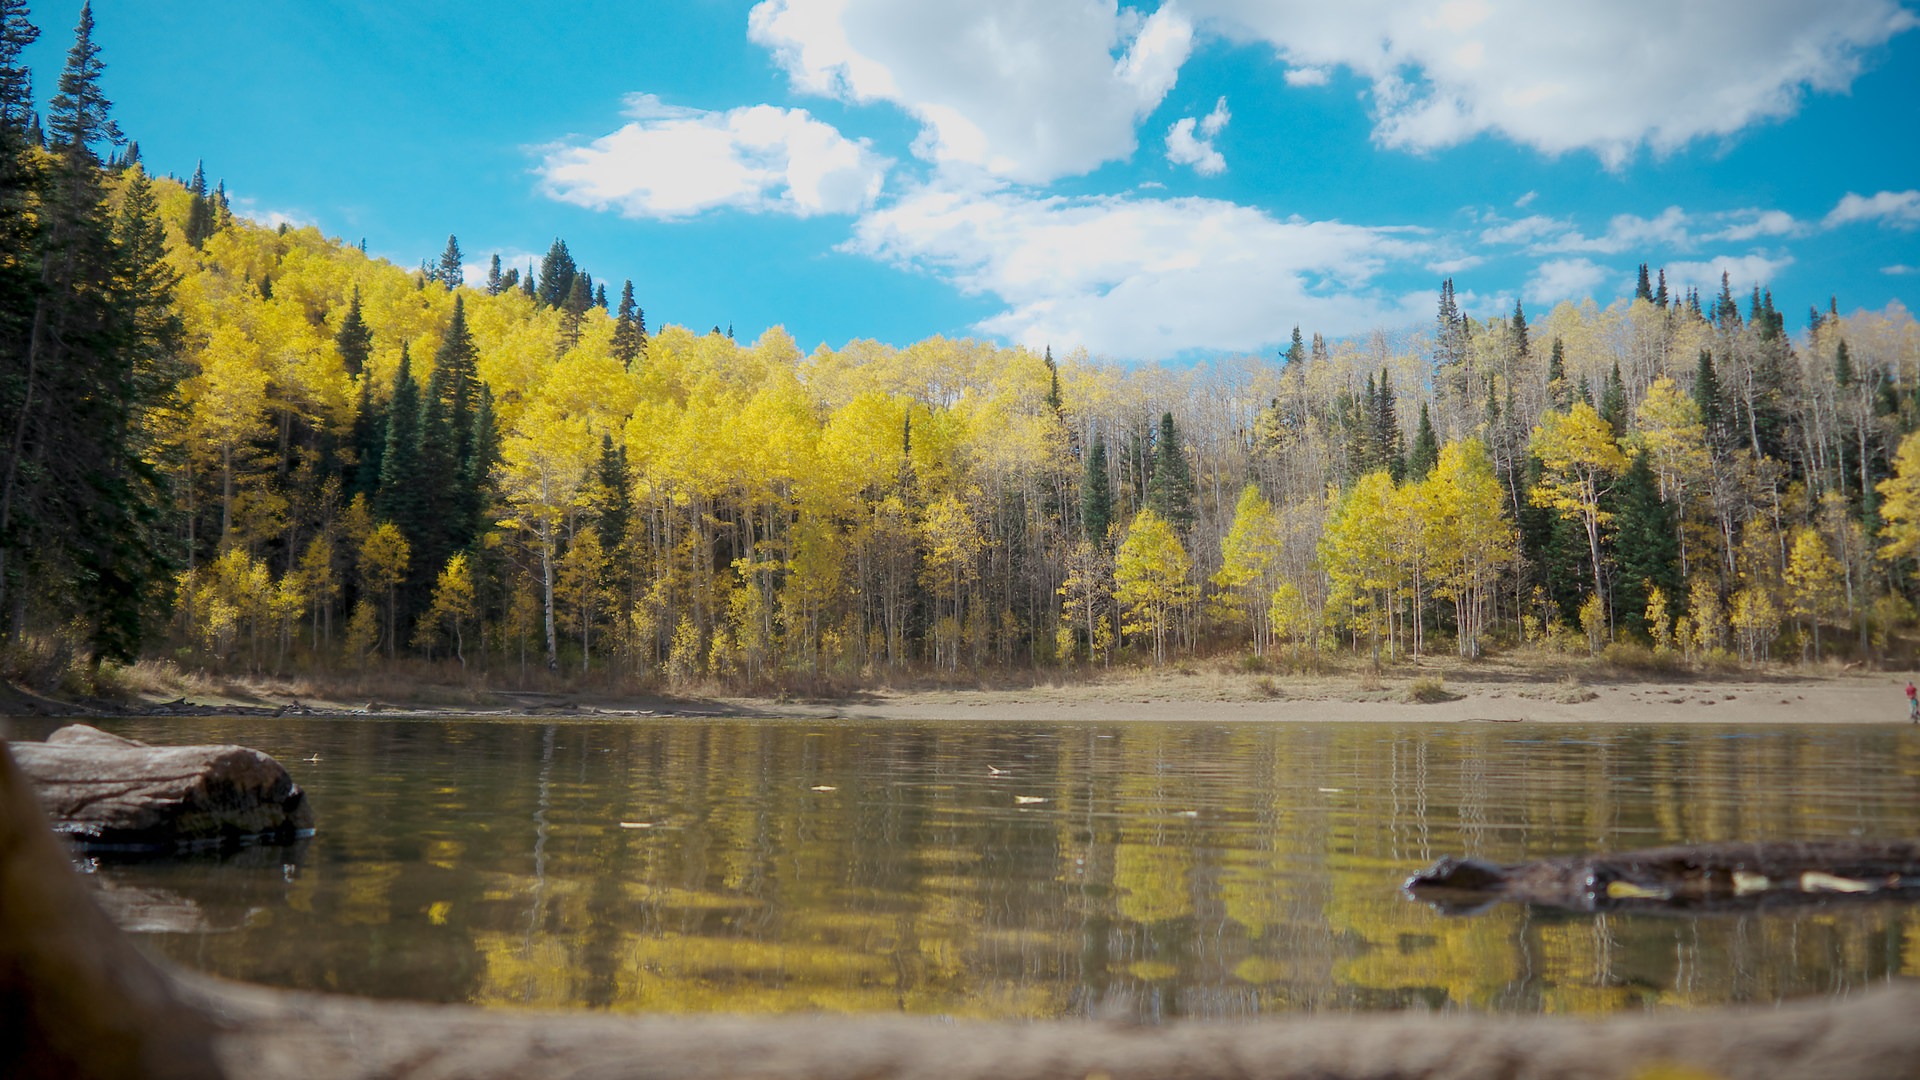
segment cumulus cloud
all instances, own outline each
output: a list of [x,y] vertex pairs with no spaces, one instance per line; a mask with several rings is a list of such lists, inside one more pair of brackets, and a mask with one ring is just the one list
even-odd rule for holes
[[1284,73],[1283,78],[1287,85],[1294,87],[1315,87],[1327,85],[1330,81],[1331,73],[1329,69],[1324,67],[1291,67]]
[[1903,192],[1881,191],[1870,197],[1864,197],[1852,192],[1847,193],[1825,217],[1824,223],[1827,228],[1864,221],[1882,221],[1897,228],[1910,229],[1920,225],[1920,190],[1908,190]]
[[772,51],[796,89],[858,103],[891,102],[922,125],[914,153],[937,164],[971,166],[1003,179],[1035,184],[1090,171],[1105,162],[1126,158],[1136,149],[1136,127],[1164,99],[1191,51],[1193,28],[1187,16],[1168,6],[1144,16],[1113,3],[1043,4],[1019,0],[971,0],[965,3],[901,3],[896,0],[762,0],[749,13],[749,38]]
[[918,189],[860,218],[845,250],[937,274],[969,294],[994,296],[1007,306],[976,326],[981,331],[1029,345],[1073,340],[1100,354],[1147,359],[1165,358],[1189,349],[1252,350],[1271,343],[1296,321],[1337,335],[1431,317],[1431,292],[1396,296],[1374,286],[1376,276],[1424,257],[1429,244],[1413,230],[1275,218],[1259,210],[1210,198],[1155,199],[1135,196],[1039,197],[1008,190],[972,192],[934,185]]
[[890,162],[874,153],[865,140],[853,141],[804,110],[761,105],[714,112],[666,105],[651,94],[636,94],[627,99],[628,124],[587,144],[549,147],[538,170],[544,190],[553,198],[598,210],[613,209],[628,217],[677,219],[722,207],[806,216],[857,212],[877,197]]
[[[1220,97],[1211,112],[1204,118],[1185,117],[1175,122],[1167,133],[1165,155],[1168,161],[1181,165],[1191,165],[1199,174],[1207,176],[1217,175],[1226,170],[1225,158],[1213,147],[1212,139],[1223,130],[1230,119],[1225,97]],[[1196,124],[1199,132],[1196,137]]]
[[1698,0],[1677,6],[1662,0],[1619,0],[1604,5],[1572,0],[1507,5],[1496,15],[1487,0],[1382,0],[1364,5],[1328,5],[1315,0],[1186,0],[1185,8],[1235,39],[1267,41],[1294,72],[1343,66],[1370,80],[1376,139],[1382,145],[1418,151],[1451,146],[1488,132],[1551,154],[1590,149],[1611,168],[1620,166],[1644,145],[1665,153],[1699,138],[1730,135],[1756,122],[1792,115],[1806,91],[1845,91],[1861,70],[1863,53],[1920,24],[1920,18],[1898,0],[1832,0],[1818,5],[1754,4],[1747,0]]
[[1794,235],[1802,232],[1804,227],[1792,215],[1776,210],[1749,210],[1732,211],[1725,216],[1735,222],[1709,239],[1742,242],[1759,238]]
[[1779,272],[1794,263],[1791,256],[1770,257],[1759,252],[1745,255],[1715,257],[1700,261],[1670,262],[1665,267],[1669,284],[1672,289],[1697,288],[1703,296],[1718,291],[1723,273],[1727,276],[1734,290],[1768,285]]
[[1584,258],[1550,260],[1539,265],[1526,283],[1523,293],[1525,301],[1543,306],[1566,300],[1577,302],[1594,296],[1594,290],[1606,281],[1617,276],[1614,271]]

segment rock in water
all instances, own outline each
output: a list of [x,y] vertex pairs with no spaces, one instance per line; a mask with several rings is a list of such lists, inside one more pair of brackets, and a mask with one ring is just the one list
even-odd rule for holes
[[115,736],[86,725],[72,725],[55,732],[45,743],[12,743],[13,757],[34,788],[55,830],[88,851],[158,853],[255,843],[288,843],[313,832],[313,814],[305,794],[278,762],[260,751],[231,745],[161,747]]

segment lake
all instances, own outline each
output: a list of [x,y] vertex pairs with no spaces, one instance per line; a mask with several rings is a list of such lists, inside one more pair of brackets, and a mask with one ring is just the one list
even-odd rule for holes
[[[1845,994],[1920,968],[1920,911],[1911,905],[1858,903],[1736,916],[1578,915],[1504,904],[1473,916],[1443,915],[1400,894],[1399,882],[1443,854],[1507,861],[1690,841],[1920,835],[1920,738],[1904,725],[1796,729],[1496,724],[910,723],[716,720],[254,719],[105,720],[101,727],[156,743],[240,742],[275,754],[312,796],[320,831],[300,848],[96,868],[105,899],[148,949],[194,969],[280,986],[429,1001],[653,1012],[896,1012],[1006,1018],[1240,1019],[1309,1010],[1459,1009],[1511,1013],[1590,1013]],[[57,724],[20,719],[14,738],[40,738]]]

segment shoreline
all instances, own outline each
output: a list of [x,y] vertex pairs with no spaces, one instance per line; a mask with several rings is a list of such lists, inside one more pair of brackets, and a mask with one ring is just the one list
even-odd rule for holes
[[592,691],[565,693],[505,690],[469,691],[452,701],[445,688],[422,683],[409,700],[351,699],[341,687],[242,686],[159,701],[154,694],[125,701],[60,701],[9,688],[0,697],[0,716],[98,718],[235,715],[318,718],[577,719],[723,719],[1034,723],[1181,721],[1205,723],[1322,722],[1350,723],[1717,724],[1764,725],[1909,724],[1903,692],[1907,675],[1893,672],[1673,677],[1627,676],[1585,681],[1512,671],[1469,670],[1390,673],[1384,676],[1325,675],[1284,677],[1185,670],[1120,674],[1102,679],[1011,688],[876,688],[820,697],[690,696]]

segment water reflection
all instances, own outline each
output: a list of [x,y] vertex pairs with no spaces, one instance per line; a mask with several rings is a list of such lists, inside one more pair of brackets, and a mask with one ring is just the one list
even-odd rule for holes
[[298,861],[212,860],[102,867],[101,880],[147,905],[133,923],[153,948],[190,965],[248,980],[364,994],[490,1004],[662,1011],[899,1011],[1006,1017],[1094,1015],[1231,1018],[1303,1009],[1465,1008],[1514,1012],[1583,1012],[1848,992],[1897,973],[1920,975],[1920,917],[1911,906],[1881,905],[1702,918],[1555,915],[1508,905],[1471,918],[1444,917],[1399,895],[1398,882],[1442,853],[1513,862],[1556,854],[1727,839],[1913,835],[1920,820],[1920,743],[1899,729],[1523,728],[1489,725],[906,725],[740,722],[567,723],[243,720],[120,721],[114,730],[159,742],[242,741],[281,757],[312,794],[321,831]]

